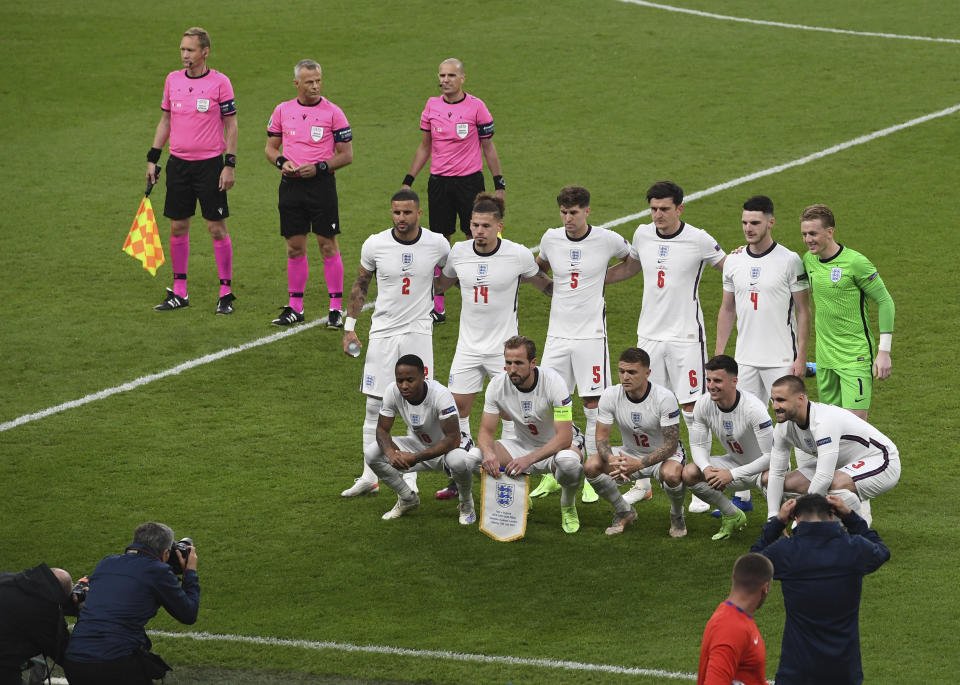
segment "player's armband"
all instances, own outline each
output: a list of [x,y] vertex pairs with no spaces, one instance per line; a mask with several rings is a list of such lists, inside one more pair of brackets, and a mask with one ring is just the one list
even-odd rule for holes
[[572,421],[572,406],[563,406],[561,407],[554,407],[553,414],[554,412],[554,421]]

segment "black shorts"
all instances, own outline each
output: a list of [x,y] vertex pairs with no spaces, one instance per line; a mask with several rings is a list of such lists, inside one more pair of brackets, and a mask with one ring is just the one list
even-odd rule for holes
[[449,236],[456,232],[456,224],[458,215],[460,220],[460,228],[467,237],[471,237],[470,222],[476,195],[484,191],[484,179],[481,171],[467,176],[444,176],[430,175],[428,183],[428,200],[429,226],[431,230]]
[[199,199],[203,218],[209,221],[219,221],[227,218],[229,214],[226,192],[219,190],[219,178],[224,165],[222,156],[204,160],[188,161],[170,155],[168,162],[166,180],[166,195],[163,215],[173,220],[187,219],[195,215],[197,199]]
[[310,179],[282,177],[279,189],[279,200],[278,205],[282,235],[287,238],[299,235],[305,235],[311,231],[327,238],[332,238],[341,232],[339,218],[335,176],[330,174],[321,174]]

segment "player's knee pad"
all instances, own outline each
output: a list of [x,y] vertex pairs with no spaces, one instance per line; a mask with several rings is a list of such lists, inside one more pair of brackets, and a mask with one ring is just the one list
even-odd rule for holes
[[583,475],[583,468],[580,456],[572,450],[561,450],[554,458],[556,466],[556,480],[563,485],[573,485],[578,484]]
[[472,471],[472,457],[467,451],[461,448],[456,448],[446,454],[444,461],[449,472],[455,476]]

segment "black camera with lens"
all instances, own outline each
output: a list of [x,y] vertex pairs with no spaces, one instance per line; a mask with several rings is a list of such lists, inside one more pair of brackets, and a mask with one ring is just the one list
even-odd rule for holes
[[[194,546],[193,539],[186,537],[180,540],[175,542],[171,545],[168,563],[175,574],[182,575],[185,569],[184,566],[186,564],[190,554],[190,547]],[[181,565],[180,558],[177,554],[178,550],[183,558],[183,565]]]

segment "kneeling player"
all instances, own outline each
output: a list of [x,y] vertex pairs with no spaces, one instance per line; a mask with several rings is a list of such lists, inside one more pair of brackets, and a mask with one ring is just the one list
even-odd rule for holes
[[[674,393],[649,381],[650,357],[644,350],[635,347],[624,350],[618,361],[619,384],[605,389],[600,397],[597,430],[597,454],[589,457],[585,468],[587,479],[597,493],[613,505],[615,513],[612,524],[604,531],[608,536],[622,533],[626,525],[637,518],[637,513],[618,490],[616,480],[656,478],[668,495],[671,505],[669,535],[682,538],[686,533],[683,511],[684,492],[682,478],[684,455],[679,439],[679,406]],[[610,447],[610,430],[615,420],[624,442],[623,447]]]
[[[808,401],[804,381],[795,376],[787,375],[774,382],[772,401],[777,423],[767,482],[768,518],[778,514],[784,492],[798,493],[833,494],[839,496],[850,509],[862,515],[870,526],[872,520],[865,506],[861,512],[861,501],[870,500],[894,487],[900,481],[901,465],[897,447],[890,439],[851,411],[832,405]],[[796,448],[798,470],[788,472],[791,446]]]
[[[690,432],[690,445],[694,462],[684,467],[683,478],[685,483],[698,497],[718,508],[721,514],[721,529],[711,538],[716,541],[729,538],[735,530],[743,527],[747,522],[746,514],[724,495],[724,490],[734,492],[758,487],[761,474],[768,468],[773,440],[773,423],[763,402],[751,393],[737,390],[738,364],[733,358],[726,355],[716,355],[705,364],[708,395],[701,396],[695,404]],[[710,456],[710,449],[712,440],[711,431],[728,451],[724,455]]]
[[[426,380],[424,364],[418,356],[410,354],[399,358],[395,367],[396,382],[391,384],[385,392],[376,430],[376,442],[365,446],[365,461],[383,482],[397,493],[398,499],[394,507],[382,516],[385,520],[399,517],[419,506],[419,497],[403,480],[403,473],[428,470],[443,471],[456,480],[459,492],[459,522],[465,526],[476,522],[472,488],[472,474],[481,459],[476,451],[470,452],[471,444],[462,445],[455,402],[449,391],[437,381]],[[408,436],[393,439],[390,433],[398,413],[408,427]]]
[[[499,478],[501,466],[508,475],[551,473],[561,486],[561,520],[563,531],[574,534],[580,527],[575,501],[576,493],[583,476],[582,456],[583,438],[572,424],[572,400],[562,377],[550,368],[536,366],[536,348],[533,341],[517,334],[504,343],[505,373],[495,377],[487,386],[479,434],[479,443],[483,457],[482,466],[485,472]],[[494,439],[501,412],[514,422],[516,438],[511,439]]]

